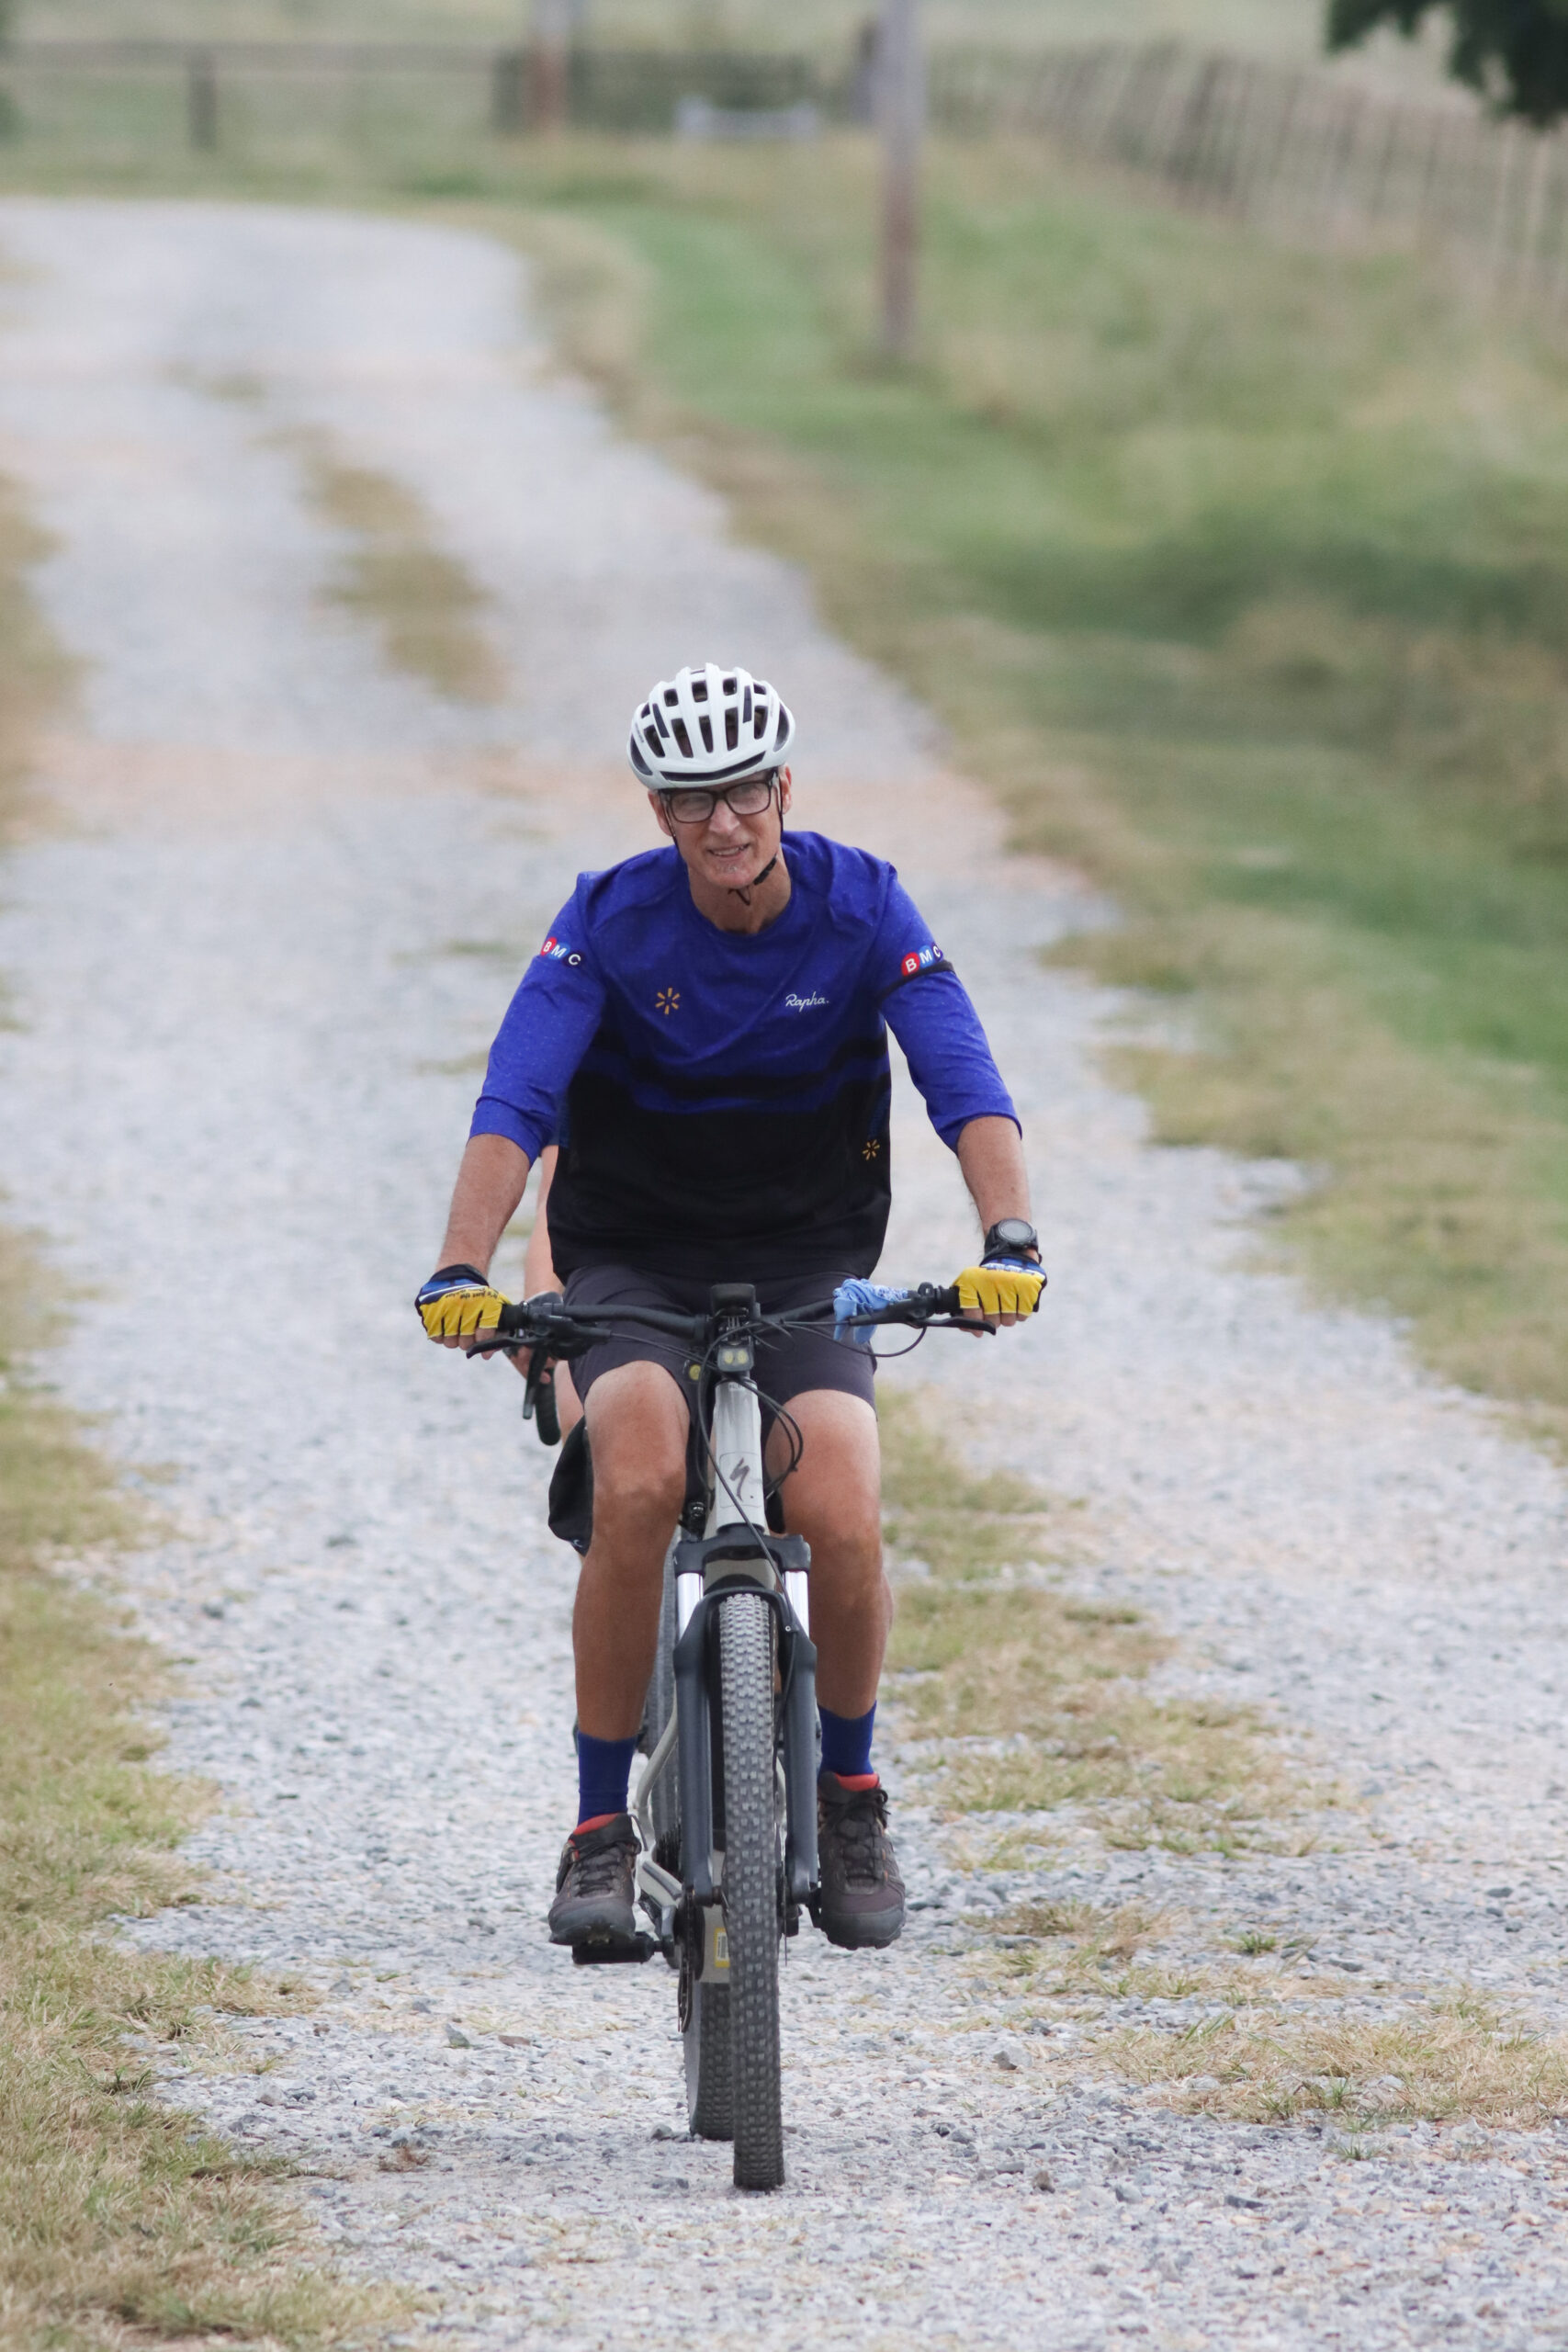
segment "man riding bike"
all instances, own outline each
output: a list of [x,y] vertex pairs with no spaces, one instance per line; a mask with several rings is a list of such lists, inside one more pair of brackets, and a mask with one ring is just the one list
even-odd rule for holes
[[[581,879],[525,974],[496,1038],[453,1197],[440,1267],[417,1295],[427,1334],[441,1344],[470,1347],[495,1326],[506,1301],[487,1281],[492,1253],[522,1197],[532,1162],[558,1136],[547,1237],[571,1306],[634,1303],[699,1312],[716,1282],[753,1283],[764,1315],[824,1297],[876,1265],[890,1205],[888,1027],[899,1041],[937,1130],[954,1150],[986,1237],[978,1262],[958,1277],[965,1306],[1003,1324],[1037,1309],[1043,1284],[1017,1117],[967,994],[887,863],[811,832],[786,831],[795,721],[772,687],[740,669],[709,663],[657,684],[632,721],[629,761],[668,844]],[[818,1329],[792,1329],[757,1346],[767,1462],[788,1531],[808,1541],[821,1732],[819,1924],[840,1946],[884,1946],[901,1932],[905,1900],[871,1752],[876,1694],[893,1604],[883,1565],[873,1358]],[[637,1836],[626,1801],[657,1639],[665,1553],[686,1493],[693,1387],[657,1335],[609,1337],[574,1362],[593,1468],[592,1531],[574,1611],[580,1798],[548,1919],[553,1940],[568,1944],[634,1938]],[[785,1410],[802,1442],[794,1469]]]

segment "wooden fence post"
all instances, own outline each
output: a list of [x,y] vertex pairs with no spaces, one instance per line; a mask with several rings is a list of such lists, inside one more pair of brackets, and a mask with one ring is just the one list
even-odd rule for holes
[[218,77],[215,59],[209,51],[195,49],[188,53],[186,63],[186,107],[188,145],[195,151],[210,152],[218,147]]
[[917,322],[919,162],[925,111],[925,89],[918,17],[918,0],[884,0],[879,53],[878,96],[884,150],[884,205],[882,251],[882,343],[890,357],[906,359],[913,350]]
[[568,0],[536,0],[534,7],[530,112],[535,130],[550,135],[565,128],[569,111],[569,46],[570,25]]
[[513,49],[498,51],[491,61],[491,129],[501,138],[519,135],[525,128],[525,94],[526,76],[526,54],[523,50]]

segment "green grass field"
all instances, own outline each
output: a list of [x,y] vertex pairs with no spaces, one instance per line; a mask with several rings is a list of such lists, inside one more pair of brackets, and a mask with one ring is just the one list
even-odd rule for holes
[[[30,38],[83,38],[112,33],[216,38],[520,39],[528,19],[525,0],[17,0],[17,29]],[[1309,54],[1321,38],[1319,0],[925,0],[931,38],[1026,45],[1094,39],[1190,39],[1277,53]],[[786,13],[758,0],[591,0],[583,15],[592,36],[604,40],[807,45],[850,42],[875,0],[800,0]]]
[[874,356],[873,152],[850,133],[804,150],[728,151],[588,139],[502,144],[456,118],[269,119],[261,106],[226,117],[224,153],[202,159],[132,120],[24,131],[0,163],[10,184],[234,192],[386,204],[496,228],[527,246],[565,345],[642,431],[729,492],[743,526],[808,566],[831,621],[935,703],[963,758],[1006,799],[1021,843],[1069,855],[1119,895],[1127,925],[1069,951],[1105,976],[1185,1001],[1195,1051],[1127,1049],[1122,1066],[1149,1093],[1163,1136],[1306,1159],[1324,1175],[1280,1236],[1328,1291],[1394,1308],[1433,1361],[1470,1385],[1568,1426],[1568,760],[1562,642],[1568,616],[1568,359],[1521,324],[1486,316],[1436,262],[1297,251],[1072,170],[1034,146],[933,143],[928,184],[924,345],[918,367],[890,372]]

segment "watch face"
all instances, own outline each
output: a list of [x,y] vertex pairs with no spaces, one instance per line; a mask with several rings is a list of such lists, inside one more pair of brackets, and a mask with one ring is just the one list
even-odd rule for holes
[[1006,1218],[998,1221],[991,1229],[993,1238],[998,1245],[1014,1248],[1031,1248],[1037,1244],[1037,1236],[1033,1227],[1027,1220],[1020,1218]]

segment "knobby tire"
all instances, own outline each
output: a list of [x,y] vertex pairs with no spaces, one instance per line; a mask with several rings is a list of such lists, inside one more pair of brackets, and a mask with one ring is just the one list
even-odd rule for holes
[[724,1767],[724,1905],[729,1960],[728,1996],[735,2185],[761,2191],[782,2186],[784,2176],[779,2004],[779,1863],[774,1728],[774,1613],[761,1596],[735,1592],[725,1599],[719,1612],[720,1685]]
[[[681,2014],[689,2131],[696,2137],[727,2142],[733,2137],[729,1998],[728,1985],[691,1979],[688,1963],[682,1963]],[[645,1742],[650,1754],[666,1727],[674,1705],[673,1654],[678,1634],[674,1562],[678,1534],[666,1556],[658,1649],[649,1701]],[[678,1771],[672,1759],[653,1790],[650,1811],[655,1838],[671,1865],[675,1859],[665,1840],[672,1841],[680,1826]]]

